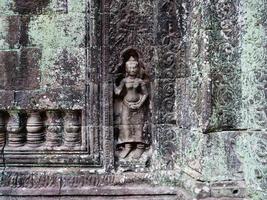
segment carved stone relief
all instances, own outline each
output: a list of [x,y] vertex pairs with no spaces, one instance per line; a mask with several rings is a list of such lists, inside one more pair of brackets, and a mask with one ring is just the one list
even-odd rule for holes
[[113,0],[107,3],[109,14],[110,12],[109,45],[111,57],[109,63],[110,69],[114,70],[119,62],[119,55],[123,50],[128,48],[129,46],[136,47],[141,50],[144,58],[144,63],[149,63],[152,55],[153,50],[152,45],[154,44],[153,31],[153,27],[154,23],[153,18],[153,1],[149,0],[149,1],[134,0],[126,1],[121,1]]
[[[155,51],[153,31],[155,23],[154,18],[153,1],[143,1],[139,0],[121,1],[114,0],[103,2],[108,15],[105,19],[105,26],[107,36],[105,54],[108,58],[106,64],[108,67],[107,71],[109,72],[116,86],[113,88],[117,88],[121,85],[126,85],[120,95],[116,95],[116,89],[109,88],[113,93],[111,97],[113,96],[112,108],[114,113],[112,122],[115,139],[115,154],[116,159],[115,166],[120,167],[124,170],[134,170],[143,169],[148,166],[149,156],[151,149],[151,117],[150,102],[152,98],[150,94],[150,88],[153,83],[153,65],[156,63],[152,61]],[[129,83],[124,84],[125,80],[131,79],[127,70],[126,64],[128,60],[133,63],[138,61],[138,73],[134,77],[136,87],[134,96],[132,93],[132,89],[128,87]],[[135,96],[130,98],[132,102],[136,101],[134,108],[127,107],[126,97]],[[136,103],[139,98],[140,102]],[[125,142],[128,140],[132,142]]]
[[55,110],[52,110],[47,112],[47,135],[46,142],[47,140],[47,145],[52,147],[56,146],[60,146],[62,142],[63,128],[63,121],[60,115],[62,114],[60,112]]
[[237,46],[238,47],[240,38],[238,18],[238,1],[222,0],[216,0],[210,7],[210,16],[212,20],[210,23],[210,27],[212,27],[213,33],[209,33],[211,37],[209,47],[214,53],[209,55],[211,67],[212,91],[212,101],[213,113],[211,126],[213,128],[226,129],[239,127],[240,119],[240,111],[241,105],[240,101],[241,95],[241,68],[238,64],[240,57]]
[[[73,191],[80,195],[107,195],[107,191],[116,196],[120,186],[119,195],[126,197],[130,187],[144,195],[142,186],[167,185],[173,186],[171,193],[165,188],[158,193],[175,195],[179,198],[186,199],[179,192],[179,185],[189,190],[194,197],[188,199],[201,198],[244,198],[244,187],[234,183],[232,187],[229,182],[237,180],[243,183],[245,175],[252,176],[261,189],[266,189],[266,154],[267,144],[265,136],[253,143],[254,135],[249,141],[247,136],[240,140],[243,130],[236,132],[227,130],[238,128],[240,117],[240,100],[243,94],[240,87],[243,83],[239,55],[239,42],[240,36],[238,0],[214,0],[208,1],[164,0],[42,0],[39,6],[31,0],[14,0],[16,8],[4,18],[0,17],[8,25],[8,38],[1,32],[2,26],[0,22],[0,44],[4,41],[7,45],[0,47],[0,98],[0,163],[3,169],[0,178],[0,195],[11,194],[33,195],[48,191],[56,195],[70,195]],[[266,98],[266,73],[263,65],[253,76],[256,80],[254,95],[250,95],[245,105],[252,105],[257,97]],[[261,102],[261,107],[255,106],[257,121],[261,127],[265,127],[266,110],[265,102]],[[251,171],[243,169],[244,158],[247,163],[258,163]],[[243,146],[242,152],[248,149],[246,154],[240,156],[237,150]],[[0,13],[4,3],[0,4]],[[133,200],[136,193],[131,193]]]
[[68,147],[80,146],[81,134],[81,124],[80,113],[77,111],[72,110],[66,112],[64,124],[65,133],[64,138],[64,145]]
[[5,132],[6,131],[5,128],[4,116],[2,112],[0,112],[0,147],[3,147],[5,143],[5,135],[6,137]]
[[23,130],[23,127],[25,124],[22,120],[20,113],[17,111],[12,111],[11,113],[10,111],[10,116],[7,123],[6,127],[7,133],[8,139],[7,137],[7,142],[8,146],[13,147],[19,147],[24,145],[26,140],[25,127]]
[[[137,160],[143,157],[148,157],[145,154],[149,148],[149,135],[148,130],[150,114],[149,107],[149,80],[145,70],[146,70],[137,51],[133,49],[127,49],[122,55],[121,62],[117,72],[114,76],[115,77],[114,84],[114,117],[116,148],[119,160]],[[143,161],[146,162],[147,158]]]
[[66,148],[71,149],[77,147],[80,149],[81,143],[81,115],[80,111],[76,110],[72,110],[64,112],[59,111],[55,110],[50,110],[46,112],[40,111],[30,111],[28,114],[24,111],[11,111],[6,112],[1,112],[0,124],[1,130],[0,139],[2,146],[5,142],[5,137],[7,142],[7,148],[10,150],[14,149],[14,151],[17,147],[26,148],[24,149],[31,148],[35,149],[39,147],[44,150],[49,150],[48,146],[49,147],[59,147],[56,149]]
[[26,131],[27,129],[27,145],[30,147],[35,147],[42,146],[40,145],[44,142],[45,136],[43,130],[44,125],[39,112],[38,111],[34,111],[30,113],[30,115],[27,120]]

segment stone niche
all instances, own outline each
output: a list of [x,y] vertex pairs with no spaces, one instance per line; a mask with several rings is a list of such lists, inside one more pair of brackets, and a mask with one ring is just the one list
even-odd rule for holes
[[[266,70],[264,66],[264,36],[266,36],[266,15],[263,4],[264,0],[210,0],[100,0],[0,0],[0,144],[1,152],[0,199],[123,199],[136,200],[141,199],[162,200],[177,199],[181,200],[202,199],[266,199],[266,148]],[[258,48],[251,50],[255,40]],[[248,87],[254,88],[249,92]],[[258,35],[252,31],[257,30]]]

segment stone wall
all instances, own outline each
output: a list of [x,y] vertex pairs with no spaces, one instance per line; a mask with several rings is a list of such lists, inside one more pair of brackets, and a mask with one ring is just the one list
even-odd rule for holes
[[[127,195],[133,199],[247,199],[259,200],[267,198],[267,141],[266,126],[267,122],[266,99],[267,78],[266,73],[266,2],[262,0],[201,0],[197,1],[177,0],[101,0],[0,0],[0,134],[1,156],[0,199],[33,198],[63,198],[122,199]],[[144,103],[134,112],[123,108],[124,97],[130,87],[126,84],[119,95],[114,89],[128,81],[127,61],[138,62],[139,72],[136,84],[141,84],[137,90],[138,97],[144,95]],[[123,125],[122,115],[135,120]],[[140,126],[144,137],[136,140]],[[123,131],[127,130],[136,137],[125,136]],[[119,140],[123,137],[132,141],[124,143]],[[134,152],[141,149],[140,158]]]

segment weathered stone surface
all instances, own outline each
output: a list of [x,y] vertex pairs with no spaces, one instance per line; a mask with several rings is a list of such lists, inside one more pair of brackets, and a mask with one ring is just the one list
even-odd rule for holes
[[[119,0],[0,0],[0,158],[1,171],[0,180],[0,199],[137,199],[266,199],[266,151],[266,93],[266,4],[264,0],[201,0],[197,1],[177,0]],[[119,87],[120,92],[115,95],[114,86]],[[123,148],[129,150],[123,157]],[[134,68],[132,63],[138,63],[138,67]]]
[[203,167],[204,177],[215,180],[226,180],[231,178],[231,180],[242,180],[244,175],[242,162],[237,150],[237,142],[241,136],[241,132],[217,132],[219,133],[214,133],[207,135],[206,142],[206,147],[203,153],[204,154],[203,163]]
[[19,63],[19,56],[17,51],[1,51],[0,54],[1,65],[0,66],[1,74],[3,74],[1,77],[1,89],[7,89],[5,90],[16,89],[14,88],[18,85],[16,77],[19,72],[18,73]]
[[[39,67],[38,63],[40,59],[40,50],[35,48],[27,48],[20,51],[22,52],[14,51],[0,51],[1,68],[0,69],[3,76],[1,76],[2,80],[2,89],[10,90],[33,89],[38,89],[39,84],[40,80]],[[31,76],[31,79],[28,77]]]
[[20,20],[19,16],[1,16],[0,18],[1,26],[1,30],[0,28],[1,33],[0,40],[0,46],[1,50],[4,49],[14,48],[18,48],[19,47],[20,31]]
[[155,110],[156,111],[155,118],[155,123],[162,124],[174,124],[176,123],[175,104],[175,84],[174,80],[170,79],[162,79],[158,80],[155,80],[155,88],[157,88],[154,94]]
[[266,7],[266,3],[263,1],[259,1],[255,2],[251,1],[242,1],[243,13],[244,19],[242,25],[245,27],[242,29],[243,33],[242,44],[241,48],[242,52],[241,56],[242,76],[243,83],[242,86],[242,109],[242,122],[241,127],[255,129],[261,129],[266,128],[266,60],[266,13],[263,11]]

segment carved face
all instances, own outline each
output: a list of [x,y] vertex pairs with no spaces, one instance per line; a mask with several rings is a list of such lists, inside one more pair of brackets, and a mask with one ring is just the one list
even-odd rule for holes
[[126,63],[126,71],[128,74],[128,75],[132,76],[136,76],[138,73],[139,69],[138,62],[135,58],[131,56],[127,62]]

